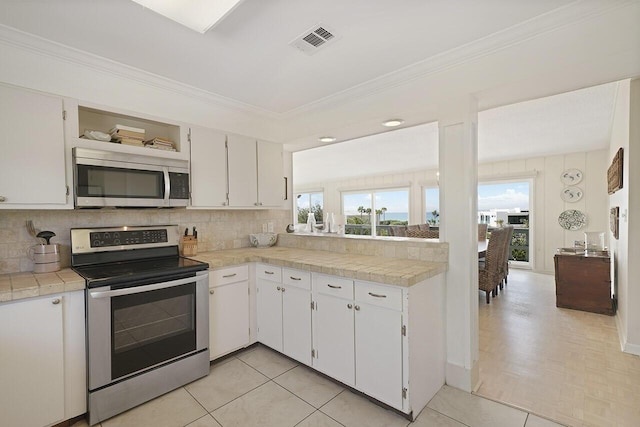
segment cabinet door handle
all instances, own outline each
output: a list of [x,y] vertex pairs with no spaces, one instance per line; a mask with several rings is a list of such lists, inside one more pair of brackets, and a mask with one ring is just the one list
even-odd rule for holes
[[360,309],[360,306],[359,305],[355,305],[354,309],[357,311],[361,310]]
[[278,286],[277,289],[277,291],[281,291],[281,287]]
[[347,308],[350,309],[354,308],[353,307],[353,305],[349,303],[348,305],[347,303]]
[[210,294],[214,294],[215,290],[214,289],[210,289],[209,292]]
[[388,296],[381,294],[377,294],[370,292],[368,294],[373,297],[378,298],[385,298]]
[[326,285],[329,287],[335,289],[340,289],[343,287],[334,285],[328,284]]
[[283,287],[281,289],[282,292],[285,292],[286,289]]
[[237,273],[233,273],[233,274],[224,275],[221,277],[225,278],[229,278],[233,277],[237,275]]
[[61,300],[60,298],[56,298],[52,300],[52,304],[56,305],[60,304]]
[[275,273],[271,271],[266,271],[265,269],[264,273],[269,275],[273,275]]
[[297,278],[297,277],[290,276],[290,279],[297,281],[303,280],[301,278]]
[[0,202],[5,202],[7,200],[6,197],[2,196],[0,196]]

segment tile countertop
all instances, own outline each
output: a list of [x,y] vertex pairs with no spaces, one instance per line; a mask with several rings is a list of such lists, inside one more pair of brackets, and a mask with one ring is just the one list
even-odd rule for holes
[[[445,262],[432,262],[345,253],[274,246],[262,249],[248,248],[203,252],[191,257],[208,263],[212,269],[252,262],[262,262],[274,265],[368,281],[407,287],[445,272],[449,266]],[[84,279],[68,267],[56,272],[37,274],[27,272],[4,274],[0,275],[0,303],[10,301],[84,289],[85,285]]]
[[247,248],[206,252],[200,253],[192,258],[209,263],[212,269],[252,262],[262,262],[274,265],[368,281],[407,287],[447,271],[448,263],[392,258],[344,253],[273,246],[269,248]]
[[0,275],[0,303],[3,302],[53,294],[58,293],[85,289],[85,282],[83,278],[69,268],[65,268],[55,272],[38,274],[30,273],[13,273]]

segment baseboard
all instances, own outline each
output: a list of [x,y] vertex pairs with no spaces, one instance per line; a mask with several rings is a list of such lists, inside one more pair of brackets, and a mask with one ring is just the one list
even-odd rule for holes
[[632,354],[640,356],[640,345],[636,344],[633,344],[626,342],[623,347],[623,351],[626,353]]
[[479,364],[477,361],[471,369],[468,369],[463,366],[447,362],[446,367],[446,376],[445,381],[447,385],[469,392],[477,389],[479,385]]
[[621,351],[631,354],[640,356],[640,344],[635,344],[629,343],[627,340],[626,334],[621,321],[619,312],[615,317],[616,328],[618,332],[619,339]]

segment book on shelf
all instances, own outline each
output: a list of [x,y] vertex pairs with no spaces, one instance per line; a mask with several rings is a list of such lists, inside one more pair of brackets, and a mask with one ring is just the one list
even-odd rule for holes
[[123,137],[124,138],[121,138],[119,142],[122,144],[136,146],[144,147],[144,145],[143,141],[139,139]]
[[173,146],[174,144],[173,142],[167,139],[160,137],[154,137],[154,138],[146,140],[144,144],[157,144]]
[[120,130],[115,132],[110,133],[111,137],[114,138],[127,137],[139,139],[144,140],[146,134],[142,133],[134,132],[130,131]]
[[171,151],[175,152],[177,151],[176,148],[172,147],[173,146],[160,145],[150,144],[146,144],[145,147],[155,149],[166,151]]
[[119,131],[126,131],[139,133],[143,134],[145,133],[145,129],[128,126],[117,124],[109,131],[110,135],[112,133],[116,133]]
[[145,146],[152,148],[164,149],[170,151],[176,151],[174,143],[172,141],[159,137],[155,137],[155,138],[148,140],[144,142]]

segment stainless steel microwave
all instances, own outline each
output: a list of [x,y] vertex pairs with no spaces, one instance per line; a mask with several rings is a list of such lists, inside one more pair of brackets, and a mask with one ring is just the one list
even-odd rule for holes
[[73,158],[75,208],[126,207],[186,207],[189,201],[189,178],[188,161],[183,160],[89,149],[74,147]]

